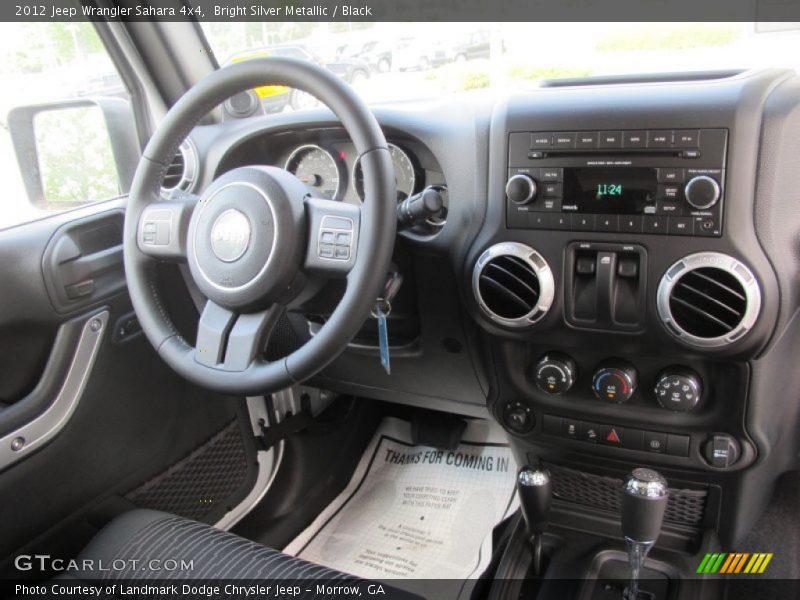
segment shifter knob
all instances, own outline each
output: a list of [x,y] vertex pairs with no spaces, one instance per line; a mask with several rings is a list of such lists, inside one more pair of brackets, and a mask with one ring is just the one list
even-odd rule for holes
[[517,486],[521,508],[527,527],[529,535],[534,536],[543,534],[546,530],[552,498],[552,485],[549,473],[544,470],[535,469],[531,467],[525,467],[518,473]]
[[633,470],[626,480],[623,492],[621,516],[623,535],[631,541],[643,543],[655,542],[659,535],[668,499],[668,485],[665,479],[655,470],[644,468],[638,468]]

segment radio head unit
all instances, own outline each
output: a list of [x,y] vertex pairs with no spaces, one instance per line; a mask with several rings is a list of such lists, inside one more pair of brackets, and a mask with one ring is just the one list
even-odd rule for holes
[[714,236],[721,236],[727,129],[703,129],[699,130],[677,130],[590,132],[515,132],[509,134],[508,181],[506,187],[508,227],[512,228],[589,230],[594,231]]

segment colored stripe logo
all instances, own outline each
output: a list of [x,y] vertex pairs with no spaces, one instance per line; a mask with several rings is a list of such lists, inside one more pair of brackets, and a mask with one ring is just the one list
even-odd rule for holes
[[773,553],[707,553],[696,570],[697,574],[763,574],[773,557]]

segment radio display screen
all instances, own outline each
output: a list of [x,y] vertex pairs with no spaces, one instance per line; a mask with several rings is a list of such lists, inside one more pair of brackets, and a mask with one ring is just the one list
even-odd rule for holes
[[644,214],[644,207],[655,203],[657,188],[657,172],[656,168],[634,167],[589,167],[571,168],[564,168],[564,184],[562,210],[571,212],[607,214]]

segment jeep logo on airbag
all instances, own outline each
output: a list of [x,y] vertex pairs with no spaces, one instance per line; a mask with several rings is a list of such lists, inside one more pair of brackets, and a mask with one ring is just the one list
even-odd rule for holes
[[216,257],[225,262],[233,262],[239,259],[246,251],[250,243],[251,231],[250,222],[242,212],[234,209],[229,209],[220,214],[212,226],[211,237],[211,247]]

